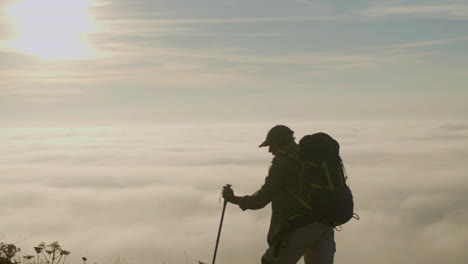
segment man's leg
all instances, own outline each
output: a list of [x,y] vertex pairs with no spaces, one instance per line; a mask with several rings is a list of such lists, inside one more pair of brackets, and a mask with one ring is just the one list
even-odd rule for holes
[[333,264],[334,259],[334,255],[336,250],[334,238],[334,233],[333,229],[328,232],[314,245],[310,247],[305,249],[304,256],[305,264]]
[[262,258],[262,264],[293,264],[297,263],[307,250],[314,247],[314,245],[318,245],[325,237],[329,238],[330,232],[333,240],[333,229],[320,223],[313,223],[296,230],[284,238],[275,257],[275,246],[270,247],[265,253]]

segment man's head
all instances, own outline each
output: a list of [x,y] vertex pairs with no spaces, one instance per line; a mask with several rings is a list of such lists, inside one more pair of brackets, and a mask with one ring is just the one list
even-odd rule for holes
[[277,149],[280,149],[295,139],[294,138],[293,136],[294,132],[286,126],[282,125],[277,125],[272,128],[269,131],[265,140],[262,144],[258,146],[261,147],[269,146],[269,152],[276,154]]

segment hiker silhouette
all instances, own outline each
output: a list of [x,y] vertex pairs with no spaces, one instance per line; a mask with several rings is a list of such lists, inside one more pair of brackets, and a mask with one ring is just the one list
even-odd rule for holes
[[297,263],[303,256],[306,264],[328,264],[333,263],[335,250],[334,231],[333,227],[320,222],[300,203],[286,190],[298,190],[300,184],[301,164],[295,157],[299,156],[299,145],[295,142],[294,133],[290,128],[284,125],[277,125],[269,130],[265,139],[258,147],[267,147],[273,158],[264,184],[253,195],[236,196],[232,187],[227,186],[223,188],[222,197],[228,202],[239,205],[242,210],[255,210],[260,209],[271,203],[272,213],[267,239],[269,247],[261,258],[262,264],[270,264]]

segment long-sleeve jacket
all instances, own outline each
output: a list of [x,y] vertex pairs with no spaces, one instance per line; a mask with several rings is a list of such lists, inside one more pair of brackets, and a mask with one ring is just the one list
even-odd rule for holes
[[299,185],[300,165],[297,159],[293,159],[290,155],[297,156],[298,152],[298,145],[294,142],[290,142],[283,150],[284,153],[278,154],[274,157],[264,184],[258,191],[251,195],[248,195],[240,198],[239,205],[242,210],[253,209],[251,210],[261,209],[271,202],[272,212],[267,241],[271,245],[274,237],[279,231],[281,226],[287,217],[303,212],[304,208],[286,191],[287,187],[290,190],[297,190]]

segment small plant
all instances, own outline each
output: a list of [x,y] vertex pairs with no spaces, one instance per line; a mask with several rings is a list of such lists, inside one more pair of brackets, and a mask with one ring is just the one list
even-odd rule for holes
[[13,244],[9,244],[1,242],[0,243],[0,263],[4,263],[8,264],[12,263],[16,263],[20,262],[18,260],[12,261],[12,260],[15,256],[20,250],[21,249],[17,247]]
[[[34,249],[37,255],[37,259],[35,264],[47,263],[48,264],[64,264],[66,263],[66,259],[70,252],[62,248],[58,242],[59,241],[55,241],[48,245],[47,245],[43,242],[38,245],[39,246],[34,247]],[[29,258],[31,255],[26,256]]]

